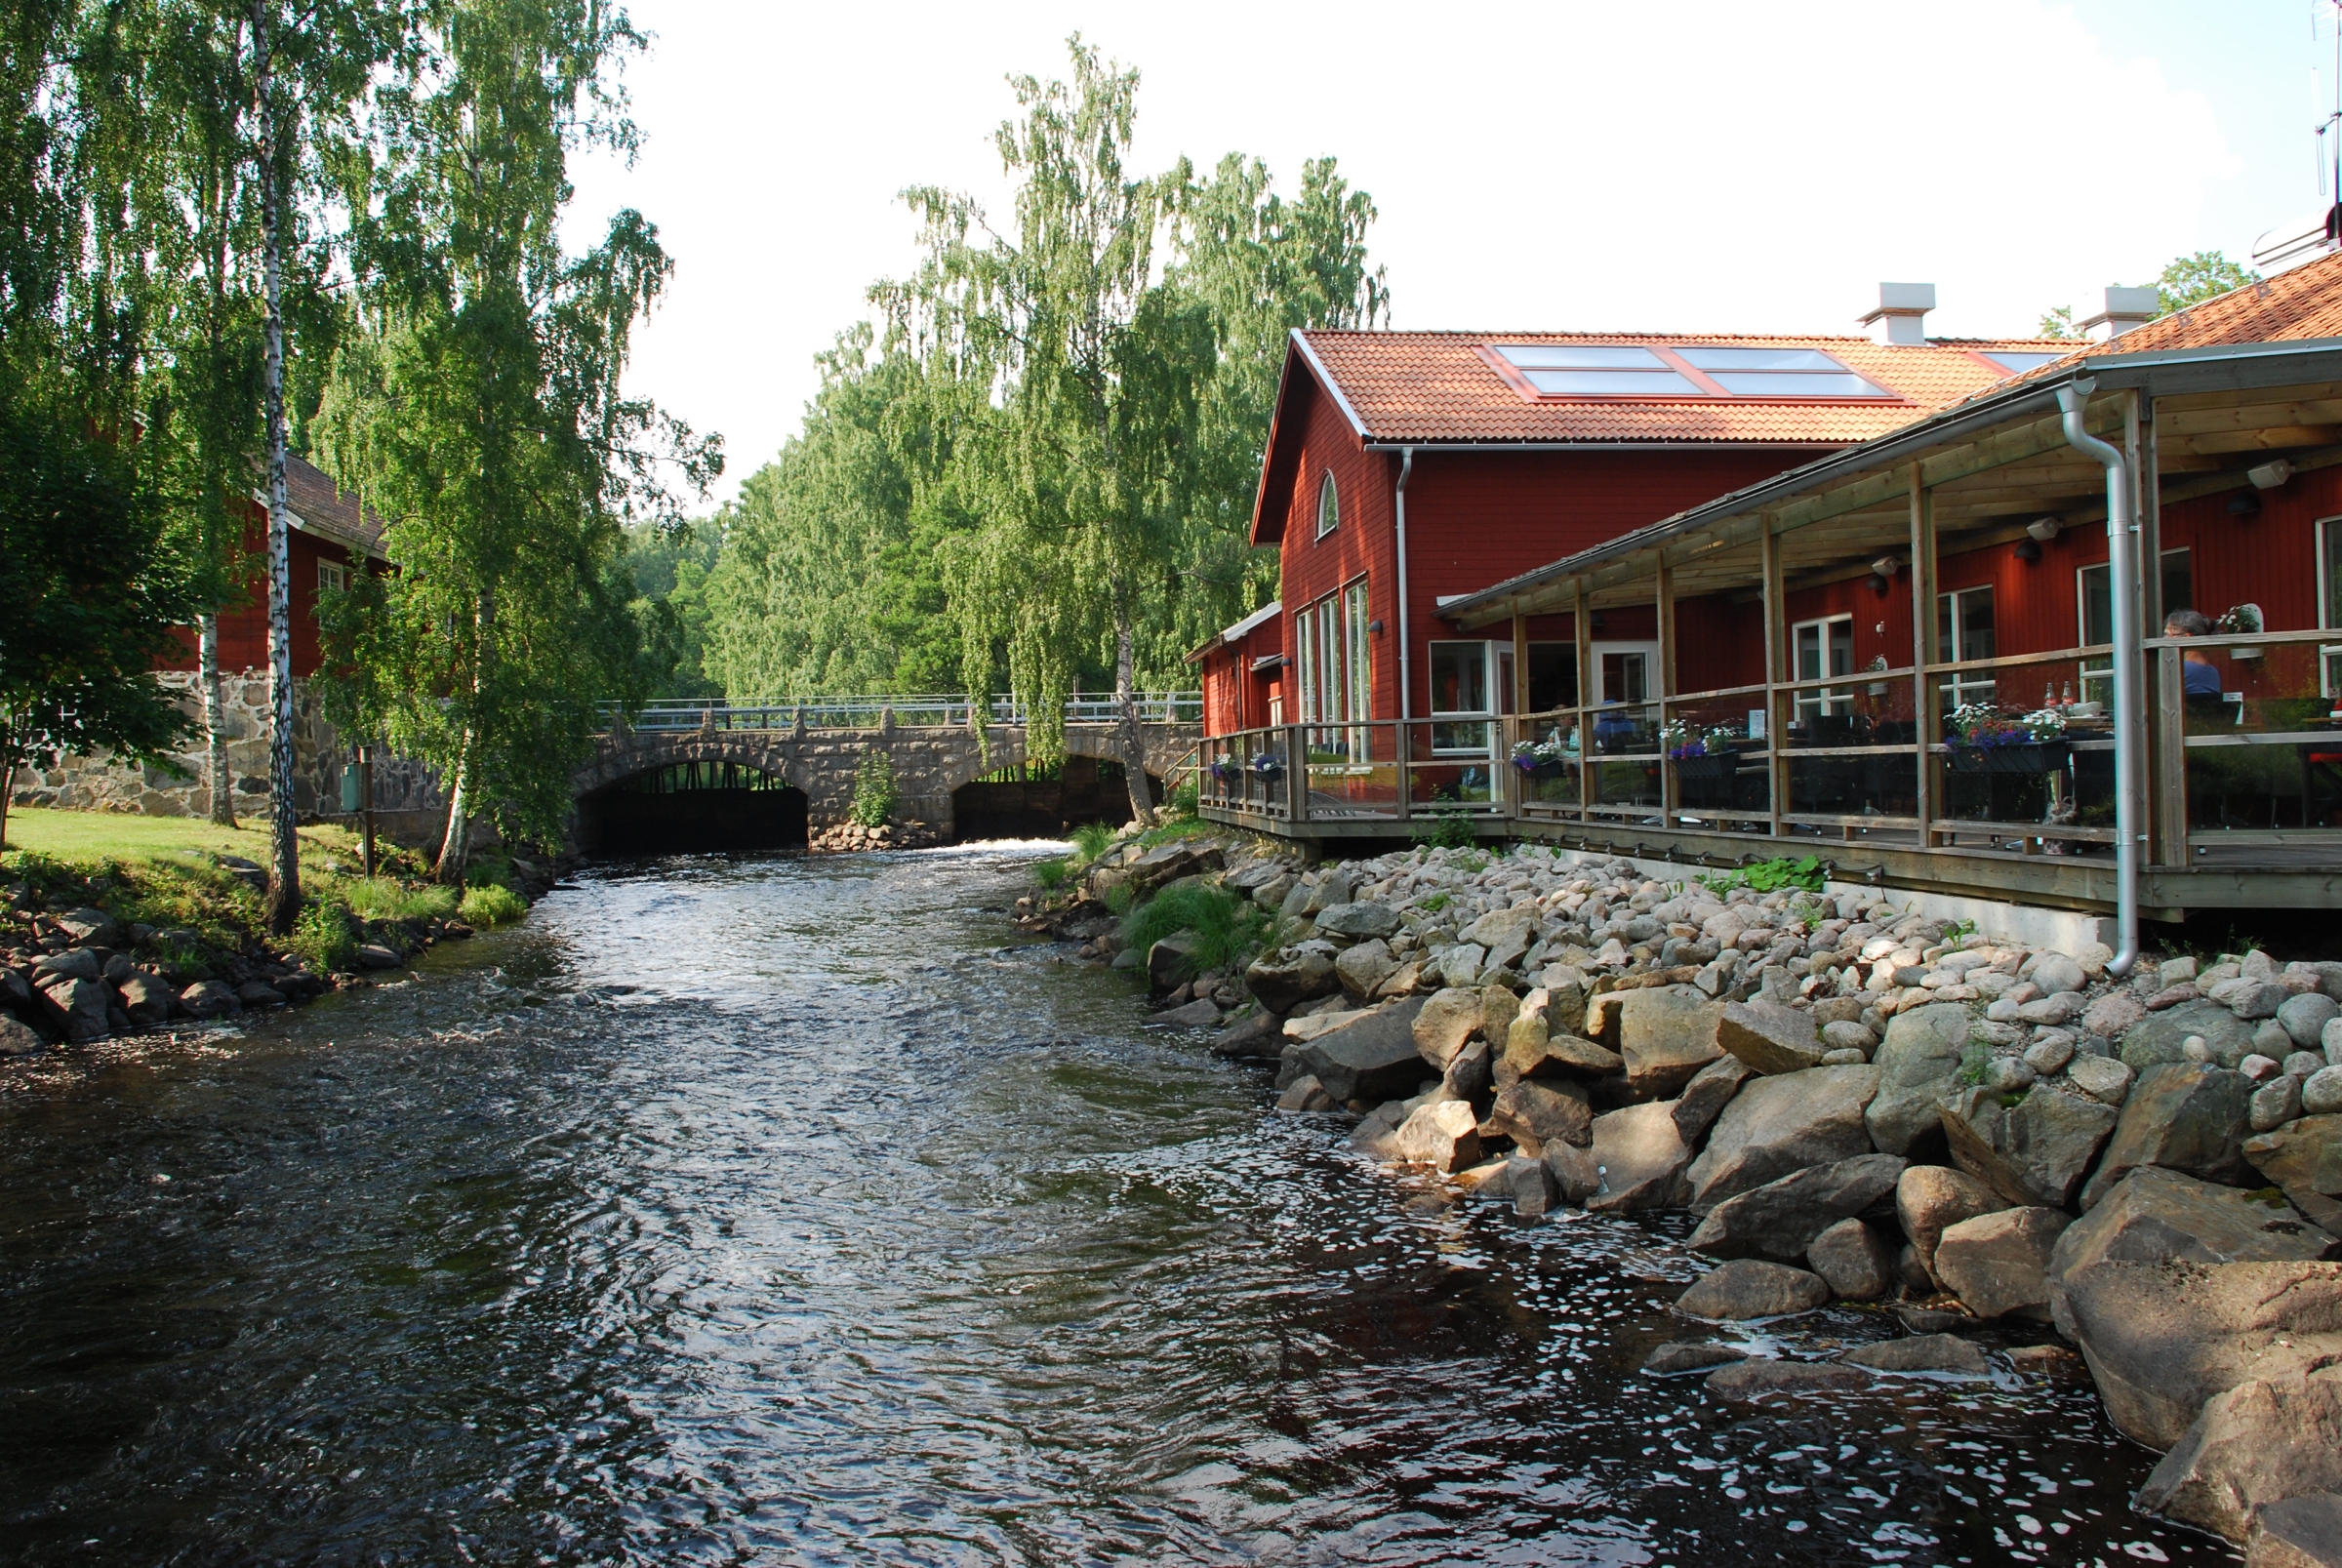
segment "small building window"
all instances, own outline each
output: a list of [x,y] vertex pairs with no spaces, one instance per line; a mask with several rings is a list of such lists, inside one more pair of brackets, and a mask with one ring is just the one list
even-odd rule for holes
[[1339,504],[1337,484],[1330,470],[1323,475],[1320,488],[1317,514],[1316,535],[1321,538],[1335,530],[1339,520]]
[[[1800,682],[1821,680],[1853,672],[1853,636],[1851,616],[1835,616],[1799,623],[1792,628],[1794,677]],[[1822,687],[1799,690],[1794,701],[1799,722],[1806,727],[1808,734],[1831,732],[1833,726],[1823,721],[1849,719],[1854,707],[1852,690]]]
[[318,563],[318,591],[343,591],[346,586],[346,567],[342,563],[321,559]]
[[[1938,594],[1936,663],[1955,663],[1996,658],[1994,589],[1988,584]],[[1952,675],[1946,689],[1946,700],[1954,706],[1997,701],[1997,682],[1990,672],[1968,672]]]

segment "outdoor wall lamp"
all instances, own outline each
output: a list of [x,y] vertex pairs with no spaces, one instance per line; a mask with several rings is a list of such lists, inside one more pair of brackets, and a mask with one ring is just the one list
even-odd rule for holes
[[2039,563],[2042,554],[2041,545],[2036,539],[2027,538],[2017,542],[2014,551],[2015,559],[2028,564]]
[[2240,522],[2247,522],[2257,517],[2262,510],[2262,503],[2257,491],[2248,489],[2240,492],[2232,498],[2227,506],[2227,511],[2230,517]]
[[1383,621],[1379,619],[1371,620],[1367,629],[1371,634],[1380,636],[1384,631],[1385,625]]
[[1891,588],[1888,577],[1880,573],[1875,572],[1866,579],[1866,584],[1875,596],[1885,597]]

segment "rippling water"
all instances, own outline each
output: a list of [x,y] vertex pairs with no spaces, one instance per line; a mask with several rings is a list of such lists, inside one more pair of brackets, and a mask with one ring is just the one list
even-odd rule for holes
[[[1633,1375],[1650,1346],[1684,1333],[1663,1307],[1688,1276],[1673,1223],[1521,1222],[1354,1162],[1329,1121],[1269,1115],[1263,1076],[1208,1058],[1196,1038],[1145,1030],[1132,984],[1027,943],[998,911],[1023,886],[1022,854],[1006,849],[810,861],[681,862],[604,871],[544,901],[521,930],[439,951],[416,978],[186,1045],[121,1044],[0,1081],[0,1558],[40,1563],[2100,1563],[2228,1560],[2219,1544],[2152,1526],[2126,1507],[2153,1457],[2114,1436],[2087,1391],[1907,1383],[1855,1398],[1753,1412]],[[1882,1337],[1891,1325],[1851,1309],[1802,1321],[1788,1349]]]

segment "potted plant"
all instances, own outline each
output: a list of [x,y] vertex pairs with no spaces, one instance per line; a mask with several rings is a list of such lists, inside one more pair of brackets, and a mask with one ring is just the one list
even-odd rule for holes
[[[2213,628],[2220,633],[2248,635],[2258,634],[2267,629],[2260,606],[2249,602],[2230,607],[2214,620]],[[2241,661],[2259,660],[2264,651],[2258,646],[2233,647],[2227,651],[2232,659]]]
[[1697,730],[1679,719],[1663,726],[1659,734],[1664,754],[1676,764],[1677,776],[1686,781],[1730,779],[1738,767],[1738,756],[1733,744],[1736,738],[1731,730],[1721,725]]
[[1207,767],[1207,771],[1216,783],[1224,787],[1233,784],[1242,775],[1244,770],[1242,762],[1234,756],[1221,752],[1213,757]]
[[1284,758],[1274,753],[1265,752],[1252,757],[1249,770],[1264,781],[1272,782],[1282,776],[1285,770]]
[[2072,748],[2064,737],[2065,717],[2052,707],[2022,714],[2005,713],[1992,703],[1978,702],[1958,706],[1946,719],[1953,770],[1960,773],[2039,774],[2063,768]]
[[1546,780],[1559,777],[1564,771],[1566,762],[1574,760],[1574,754],[1556,733],[1543,741],[1521,740],[1513,746],[1510,759],[1513,766],[1525,777],[1534,780]]

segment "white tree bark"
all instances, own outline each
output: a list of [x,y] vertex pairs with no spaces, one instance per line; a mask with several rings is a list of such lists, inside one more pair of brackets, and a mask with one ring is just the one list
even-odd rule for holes
[[444,885],[459,886],[463,883],[468,856],[469,832],[469,761],[473,737],[466,731],[463,747],[463,760],[459,764],[451,792],[448,821],[435,870],[436,879]]
[[233,810],[232,782],[228,771],[224,708],[219,659],[219,623],[217,615],[205,615],[199,619],[199,679],[202,691],[207,738],[207,769],[210,822],[232,828],[237,825]]
[[1153,802],[1146,769],[1145,743],[1136,704],[1134,634],[1127,602],[1118,596],[1115,610],[1116,663],[1115,667],[1116,697],[1120,711],[1119,732],[1133,821],[1145,826],[1152,814]]
[[284,409],[284,342],[282,297],[283,191],[280,187],[280,127],[272,98],[267,0],[253,0],[256,116],[260,127],[260,177],[265,314],[263,392],[266,433],[268,679],[271,715],[270,755],[270,874],[266,913],[269,930],[280,935],[291,932],[301,905],[294,778],[293,693],[291,659],[289,532],[286,485],[287,436]]

